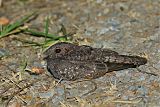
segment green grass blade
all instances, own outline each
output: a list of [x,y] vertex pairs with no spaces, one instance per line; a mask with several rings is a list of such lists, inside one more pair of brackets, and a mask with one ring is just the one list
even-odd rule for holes
[[0,38],[4,37],[9,35],[11,31],[12,31],[24,24],[24,23],[28,21],[31,16],[35,15],[36,12],[34,12],[30,14],[25,16],[21,19],[17,21],[12,24],[10,24],[6,26],[4,26],[0,34]]
[[64,34],[62,35],[67,35],[67,32],[65,27],[62,23],[61,25],[61,29],[59,30]]
[[53,34],[47,34],[47,36],[45,32],[41,32],[29,29],[28,29],[24,30],[24,31],[29,33],[34,36],[41,37],[52,38],[50,39],[58,40],[60,38],[65,38],[62,36],[57,36]]
[[46,20],[45,29],[45,36],[49,35],[48,34],[49,22],[49,18],[47,16]]

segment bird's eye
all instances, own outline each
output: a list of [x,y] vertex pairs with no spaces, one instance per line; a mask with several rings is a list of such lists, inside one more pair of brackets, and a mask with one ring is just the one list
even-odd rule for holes
[[60,53],[61,51],[62,50],[58,48],[56,49],[55,50],[56,53]]

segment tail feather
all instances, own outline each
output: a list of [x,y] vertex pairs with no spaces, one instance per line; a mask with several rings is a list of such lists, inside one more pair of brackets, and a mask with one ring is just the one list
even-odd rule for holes
[[143,65],[147,63],[147,59],[139,56],[129,56],[121,55],[119,56],[124,58],[122,59],[124,59],[122,63],[127,64],[138,66]]
[[107,62],[106,62],[108,69],[108,71],[114,71],[121,70],[129,68],[133,68],[137,67],[141,65],[143,65],[147,63],[147,59],[142,57],[136,56],[130,56],[120,55],[115,57],[114,55],[112,58],[109,58],[111,59]]

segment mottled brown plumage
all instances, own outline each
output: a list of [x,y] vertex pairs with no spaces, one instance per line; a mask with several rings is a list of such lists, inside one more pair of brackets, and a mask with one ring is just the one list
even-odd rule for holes
[[97,48],[93,48],[89,46],[84,45],[80,46],[69,43],[63,42],[62,42],[54,45],[47,49],[45,53],[46,57],[45,58],[47,62],[47,68],[50,73],[57,79],[69,80],[86,79],[92,79],[100,77],[104,75],[108,72],[120,70],[132,67],[137,67],[146,63],[147,61],[147,59],[142,57],[136,56],[132,56],[120,55],[116,52],[108,49]]

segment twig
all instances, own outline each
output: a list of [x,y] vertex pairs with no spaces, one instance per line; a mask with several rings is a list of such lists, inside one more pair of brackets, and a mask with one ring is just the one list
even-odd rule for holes
[[19,88],[21,89],[21,86],[11,79],[8,78],[9,82],[10,81]]
[[[0,92],[0,99],[2,97],[2,93],[3,94],[9,90],[12,86],[11,84],[10,86],[6,87],[4,91]],[[3,84],[7,84],[6,83],[6,81],[2,84],[0,84],[1,87]],[[18,83],[23,82],[21,81],[23,80],[16,82]],[[7,78],[8,81],[10,79]],[[4,77],[5,81],[6,79]],[[11,79],[12,79],[12,78],[11,77]]]
[[38,81],[35,81],[23,87],[19,90],[13,93],[7,101],[6,103],[6,107],[7,107],[9,103],[13,98],[14,96],[18,94],[25,89],[31,86],[36,82]]
[[55,84],[54,88],[58,86],[58,85],[63,79],[62,78]]
[[134,99],[136,100],[127,100],[129,101],[125,100],[127,101],[123,100],[114,100],[110,102],[121,103],[136,104],[140,102],[141,101],[142,101],[143,98],[141,98],[138,100]]
[[24,103],[27,104],[27,103],[22,97],[18,96],[16,97],[19,99]]

